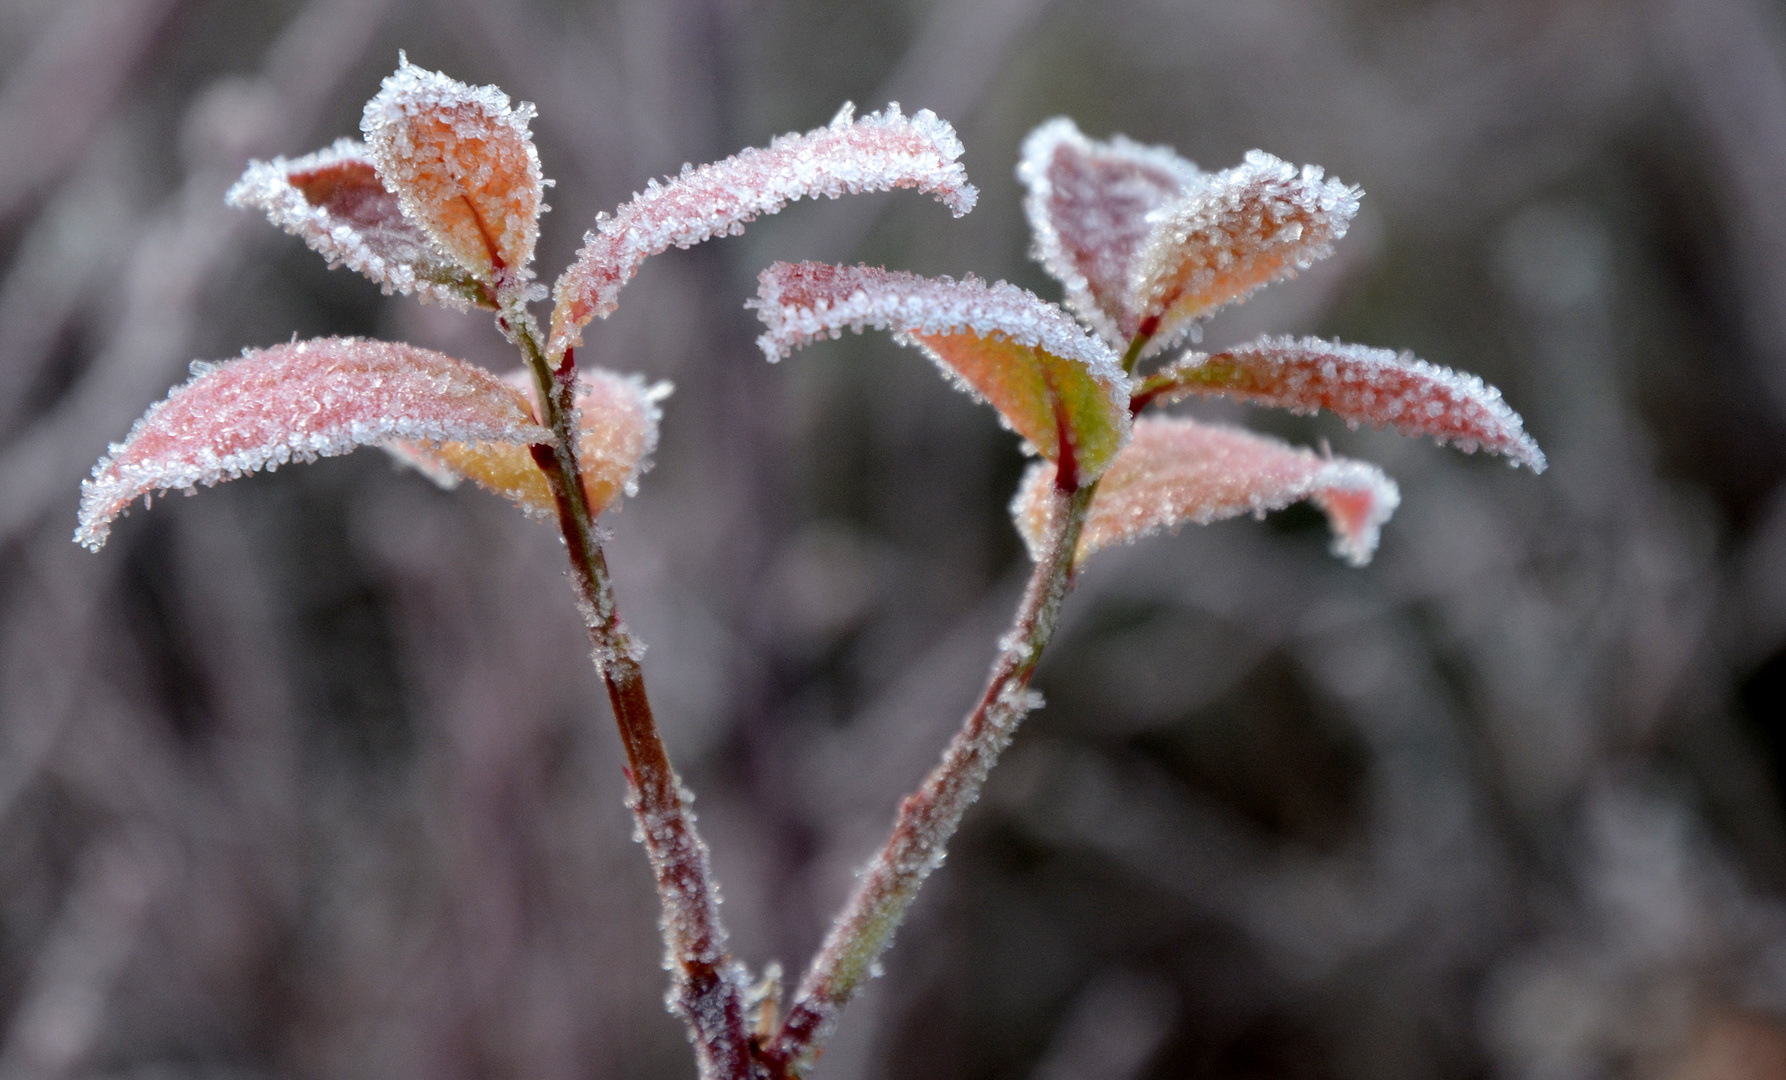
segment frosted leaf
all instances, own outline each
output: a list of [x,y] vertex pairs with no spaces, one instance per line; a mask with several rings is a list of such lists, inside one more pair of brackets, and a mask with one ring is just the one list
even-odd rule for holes
[[403,210],[444,250],[481,281],[505,292],[521,288],[529,276],[544,201],[540,164],[528,128],[535,109],[527,102],[511,110],[508,96],[493,86],[473,87],[403,60],[398,70],[383,81],[380,91],[365,106],[360,127],[381,180],[399,196]]
[[231,207],[261,209],[275,225],[300,238],[329,261],[331,267],[345,265],[383,286],[386,292],[412,293],[459,310],[496,306],[489,291],[429,238],[417,223],[403,213],[398,197],[384,187],[363,144],[344,138],[328,148],[294,160],[276,158],[270,162],[253,162],[225,197]]
[[1333,243],[1344,235],[1359,205],[1360,189],[1327,178],[1317,166],[1295,167],[1262,151],[1251,151],[1242,165],[1211,176],[1176,202],[1155,212],[1155,231],[1136,259],[1132,289],[1142,316],[1139,329],[1152,335],[1149,354],[1166,347],[1200,315],[1245,297],[1263,285],[1292,275],[1331,253]]
[[549,441],[551,434],[534,422],[525,398],[487,371],[444,355],[412,346],[351,338],[325,338],[248,351],[239,359],[199,371],[136,422],[123,443],[113,445],[83,484],[77,542],[96,550],[105,543],[111,521],[137,497],[169,489],[189,490],[289,462],[343,454],[358,446],[392,439],[529,443]]
[[1308,414],[1324,408],[1351,422],[1390,427],[1403,434],[1423,434],[1472,452],[1480,448],[1542,473],[1546,458],[1497,390],[1475,377],[1388,350],[1321,340],[1265,337],[1257,342],[1211,355],[1193,353],[1147,378],[1135,395],[1136,409],[1155,399],[1170,401],[1191,394],[1222,395]]
[[920,346],[965,390],[995,406],[1004,421],[1044,457],[1072,465],[1076,483],[1098,476],[1129,436],[1128,381],[1116,356],[1102,341],[1090,336],[1060,308],[1008,283],[986,284],[971,277],[961,282],[866,267],[777,263],[760,273],[758,298],[749,303],[769,329],[757,341],[772,361],[815,340],[870,326],[894,331],[898,341]]
[[[622,375],[596,368],[580,369],[576,405],[579,430],[579,460],[590,512],[597,515],[624,495],[634,494],[638,475],[649,468],[649,456],[656,444],[661,401],[669,392],[668,383],[648,387],[637,375]],[[448,488],[466,477],[534,513],[556,514],[556,505],[545,478],[527,446],[501,441],[422,443],[396,440],[385,447],[395,456]],[[503,379],[526,398],[536,417],[539,411],[533,377],[523,368]]]
[[926,109],[906,118],[895,102],[883,112],[852,120],[852,109],[847,104],[826,128],[775,138],[766,149],[750,148],[732,157],[697,168],[685,166],[680,175],[649,186],[610,216],[601,216],[573,264],[556,282],[549,352],[555,357],[579,342],[581,328],[595,317],[605,317],[616,308],[618,293],[646,258],[674,247],[685,248],[715,237],[738,234],[746,224],[795,200],[911,187],[934,196],[959,217],[971,210],[978,196],[958,159],[964,149],[951,126]]
[[[1135,420],[1132,439],[1101,478],[1075,557],[1077,563],[1102,548],[1189,523],[1203,524],[1248,513],[1264,513],[1306,498],[1323,508],[1335,532],[1333,551],[1356,567],[1366,564],[1377,546],[1380,528],[1400,502],[1397,486],[1375,466],[1353,460],[1327,457],[1237,428],[1204,424],[1186,419],[1149,417]],[[1031,467],[1011,505],[1012,515],[1033,557],[1043,550],[1059,500],[1053,498],[1053,465],[1043,462]]]
[[1057,118],[1040,125],[1026,139],[1017,174],[1028,190],[1025,206],[1033,235],[1033,255],[1065,287],[1068,303],[1115,348],[1122,349],[1139,328],[1140,315],[1131,289],[1135,257],[1155,228],[1148,215],[1205,181],[1205,174],[1166,147],[1142,145],[1117,134],[1104,143],[1087,139],[1068,118]]

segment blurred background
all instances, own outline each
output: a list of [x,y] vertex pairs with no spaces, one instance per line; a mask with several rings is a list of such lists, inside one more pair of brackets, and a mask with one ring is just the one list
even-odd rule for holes
[[1013,164],[1027,130],[1063,113],[1096,138],[1119,130],[1219,170],[1256,146],[1363,186],[1364,210],[1334,259],[1212,320],[1206,342],[1306,332],[1410,350],[1499,384],[1552,459],[1542,478],[1411,439],[1217,404],[1191,410],[1382,463],[1405,496],[1373,566],[1354,572],[1332,558],[1313,510],[1188,530],[1099,556],[1084,576],[1038,682],[1050,705],[1029,721],[817,1073],[824,1080],[1509,1077],[1716,1080],[1786,1075],[1786,196],[1786,9],[1752,0],[892,0],[834,5],[806,0],[4,0],[0,30],[0,1078],[656,1078],[694,1075],[681,1027],[664,1010],[655,898],[622,801],[621,755],[564,581],[556,534],[481,491],[442,492],[373,451],[245,480],[131,515],[97,557],[70,544],[80,478],[189,364],[304,335],[404,338],[507,371],[516,362],[488,322],[384,296],[221,198],[249,158],[300,154],[348,134],[397,55],[539,104],[535,133],[552,192],[539,265],[548,282],[601,211],[659,175],[827,121],[842,102],[931,108],[958,126],[981,206],[964,220],[911,193],[799,205],[735,238],[651,260],[580,359],[675,382],[655,468],[612,524],[611,560],[671,749],[698,796],[740,958],[800,969],[890,819],[977,693],[1028,566],[1004,508],[1024,464],[1012,435],[885,336],[850,338],[765,365],[744,303],[769,260],[814,257],[1015,281],[1053,300],[1060,291],[1031,261]]

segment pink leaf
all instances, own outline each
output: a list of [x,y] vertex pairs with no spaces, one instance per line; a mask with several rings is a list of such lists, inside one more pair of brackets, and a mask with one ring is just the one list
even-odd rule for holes
[[772,361],[821,337],[837,338],[845,327],[859,332],[866,326],[892,330],[902,343],[918,345],[966,390],[994,405],[1005,422],[1046,458],[1071,463],[1074,484],[1099,475],[1128,437],[1128,381],[1111,349],[1087,334],[1059,308],[1004,282],[988,285],[972,278],[959,282],[873,268],[777,263],[760,274],[758,299],[751,303],[769,329],[757,341]]
[[654,181],[610,217],[602,215],[574,263],[557,281],[549,353],[556,357],[579,342],[581,326],[616,309],[618,293],[646,258],[672,247],[686,248],[711,238],[742,233],[743,225],[799,199],[911,187],[934,196],[960,217],[972,208],[978,196],[958,161],[963,148],[951,127],[926,109],[907,119],[894,103],[884,112],[854,120],[848,104],[827,127],[775,138],[767,149],[747,149],[737,155],[696,169],[685,165],[680,175],[660,184]]
[[194,364],[195,376],[140,418],[122,444],[114,444],[84,484],[76,541],[96,550],[105,542],[111,521],[138,497],[169,489],[191,490],[281,464],[346,453],[357,446],[394,439],[528,443],[550,441],[550,433],[535,423],[524,398],[485,370],[426,349],[355,338],[326,338],[246,352],[241,358],[219,364]]
[[360,125],[381,180],[399,197],[403,210],[444,250],[482,282],[507,291],[521,287],[529,276],[544,201],[540,165],[528,128],[535,109],[527,102],[511,110],[508,97],[493,86],[474,87],[413,65],[403,58],[398,70],[383,81],[380,91],[366,104]]
[[491,293],[429,238],[417,223],[404,215],[397,195],[385,189],[363,145],[344,138],[328,148],[292,161],[253,162],[225,197],[230,206],[261,209],[275,225],[299,237],[329,260],[331,266],[345,265],[383,286],[386,292],[412,293],[463,311],[474,305],[494,309]]
[[1148,216],[1206,179],[1204,173],[1166,147],[1147,146],[1118,135],[1103,143],[1086,139],[1069,118],[1055,118],[1036,128],[1025,141],[1018,175],[1029,190],[1025,206],[1034,237],[1034,256],[1065,286],[1068,303],[1116,349],[1123,349],[1139,328],[1140,315],[1131,289],[1135,257],[1155,228]]
[[[635,494],[637,476],[649,467],[648,456],[655,447],[660,416],[658,404],[669,391],[668,383],[648,387],[636,376],[625,376],[599,369],[580,369],[576,404],[579,429],[579,459],[590,512],[597,515],[624,495]],[[545,477],[526,445],[495,441],[427,443],[399,440],[385,444],[388,451],[447,488],[466,478],[513,501],[532,513],[554,515],[557,508]],[[536,391],[531,373],[522,368],[503,379],[525,396],[537,417]]]
[[1480,379],[1388,350],[1307,338],[1270,338],[1212,355],[1192,354],[1149,377],[1134,396],[1136,410],[1154,399],[1175,400],[1189,394],[1222,395],[1306,414],[1326,408],[1355,425],[1389,426],[1403,434],[1423,434],[1473,453],[1478,447],[1540,472],[1547,466],[1544,455],[1497,390]]
[[1134,293],[1142,318],[1139,329],[1152,337],[1149,354],[1163,349],[1198,317],[1222,305],[1242,299],[1265,284],[1291,275],[1332,253],[1332,244],[1344,235],[1358,207],[1360,190],[1324,177],[1320,167],[1296,168],[1264,152],[1252,151],[1243,164],[1207,178],[1204,183],[1192,186],[1179,201],[1156,212],[1155,231],[1135,261]]
[[[1398,487],[1375,466],[1353,460],[1329,458],[1236,428],[1203,424],[1186,419],[1149,417],[1135,421],[1132,438],[1100,480],[1076,554],[1080,562],[1098,549],[1190,523],[1203,524],[1249,512],[1259,514],[1310,498],[1326,512],[1335,533],[1334,552],[1356,567],[1367,564],[1377,545],[1380,528],[1399,503]],[[1033,556],[1041,551],[1053,526],[1053,465],[1040,462],[1031,468],[1013,501],[1012,514]]]

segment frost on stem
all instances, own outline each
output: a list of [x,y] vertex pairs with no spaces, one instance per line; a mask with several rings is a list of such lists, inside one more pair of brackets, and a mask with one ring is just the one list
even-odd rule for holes
[[137,497],[169,489],[191,490],[281,464],[346,453],[358,446],[393,439],[525,443],[549,440],[519,393],[483,369],[432,351],[411,346],[351,338],[325,338],[245,352],[241,358],[219,364],[194,363],[194,377],[148,410],[84,481],[76,541],[94,550],[104,545],[111,521]]
[[381,285],[385,292],[409,293],[460,310],[496,306],[489,291],[440,247],[402,209],[398,197],[385,188],[363,144],[343,138],[328,148],[294,160],[276,158],[270,162],[252,162],[225,198],[232,207],[262,210],[273,224],[302,239],[334,267],[344,265]]
[[[1335,534],[1334,552],[1356,567],[1366,564],[1377,546],[1380,529],[1400,502],[1397,485],[1372,464],[1329,457],[1238,429],[1177,418],[1147,417],[1134,422],[1133,437],[1104,474],[1091,505],[1074,560],[1082,561],[1098,549],[1190,523],[1203,524],[1249,512],[1262,514],[1308,498],[1327,514]],[[1013,517],[1033,557],[1038,557],[1050,533],[1056,506],[1052,465],[1039,463],[1028,472],[1011,506]]]
[[1004,422],[1045,457],[1073,467],[1075,484],[1097,477],[1128,438],[1128,381],[1114,352],[1086,332],[1058,307],[1010,284],[934,278],[868,267],[777,263],[760,274],[758,298],[750,303],[768,329],[757,341],[772,362],[817,339],[839,337],[845,328],[858,332],[867,327],[892,330],[901,343],[918,345],[965,390],[995,406]]
[[1069,304],[1114,348],[1123,349],[1139,328],[1140,315],[1131,284],[1136,256],[1156,227],[1150,215],[1208,178],[1201,171],[1166,147],[1147,146],[1116,134],[1107,142],[1088,140],[1068,118],[1054,118],[1035,129],[1026,140],[1017,174],[1028,190],[1025,207],[1034,238],[1033,255],[1064,286]]
[[1140,329],[1151,335],[1150,354],[1164,348],[1200,316],[1224,304],[1241,300],[1261,286],[1292,275],[1331,253],[1333,242],[1343,237],[1359,205],[1359,189],[1325,177],[1318,166],[1295,167],[1262,151],[1251,151],[1240,166],[1218,173],[1189,188],[1180,199],[1153,212],[1154,230],[1135,260],[1131,289],[1141,316]]
[[1304,414],[1327,408],[1355,427],[1360,423],[1393,428],[1401,434],[1424,434],[1468,452],[1483,449],[1542,473],[1546,458],[1497,390],[1477,377],[1415,359],[1411,354],[1321,340],[1265,337],[1257,342],[1211,355],[1193,353],[1147,378],[1135,395],[1137,407],[1153,400],[1172,401],[1190,394],[1223,395]]
[[893,103],[883,112],[856,119],[847,103],[829,125],[801,135],[789,134],[774,139],[766,149],[750,148],[730,158],[696,168],[685,165],[678,176],[650,183],[611,216],[601,215],[574,263],[555,284],[549,355],[556,356],[579,343],[581,326],[616,309],[618,293],[646,258],[674,247],[685,248],[718,236],[737,235],[758,216],[777,212],[795,199],[910,188],[935,196],[959,217],[971,210],[978,196],[958,159],[964,149],[951,126],[926,109],[908,118]]
[[405,57],[364,108],[361,125],[370,155],[384,184],[399,197],[403,209],[435,242],[480,281],[505,292],[515,290],[529,278],[544,189],[539,161],[528,128],[535,109],[526,102],[511,110],[508,96],[493,86],[474,87],[409,63]]
[[[638,375],[622,375],[600,369],[580,369],[576,400],[579,460],[589,512],[597,515],[624,495],[636,494],[638,476],[650,467],[649,456],[655,448],[661,411],[658,404],[670,393],[669,383],[647,386]],[[385,445],[388,452],[447,488],[467,478],[538,515],[553,516],[558,510],[545,476],[527,446],[506,442],[422,442],[395,440]],[[539,414],[534,378],[523,368],[504,378],[527,399],[537,420]]]

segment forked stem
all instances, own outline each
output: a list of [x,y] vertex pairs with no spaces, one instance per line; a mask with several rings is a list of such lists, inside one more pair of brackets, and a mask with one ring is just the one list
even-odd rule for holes
[[775,1039],[760,1054],[774,1077],[801,1076],[816,1058],[841,1011],[870,975],[923,882],[940,863],[965,811],[977,798],[986,775],[1010,741],[1021,719],[1040,703],[1027,685],[1057,624],[1060,607],[1069,586],[1073,559],[1095,489],[1095,483],[1071,492],[1055,491],[1052,542],[1031,576],[1009,633],[1004,639],[985,692],[922,785],[902,801],[887,843],[862,872],[856,889],[806,973],[793,1004]]
[[641,650],[619,617],[604,556],[586,497],[576,450],[574,356],[568,351],[556,367],[549,362],[530,314],[516,304],[507,308],[499,322],[521,350],[535,379],[545,424],[554,435],[554,444],[531,447],[556,502],[578,601],[591,641],[595,665],[605,683],[628,763],[629,800],[647,851],[664,913],[663,934],[676,989],[671,1002],[690,1027],[703,1080],[748,1080],[752,1069],[740,975],[729,956],[706,846],[699,837],[689,805],[693,799],[676,774],[655,725],[638,660]]

